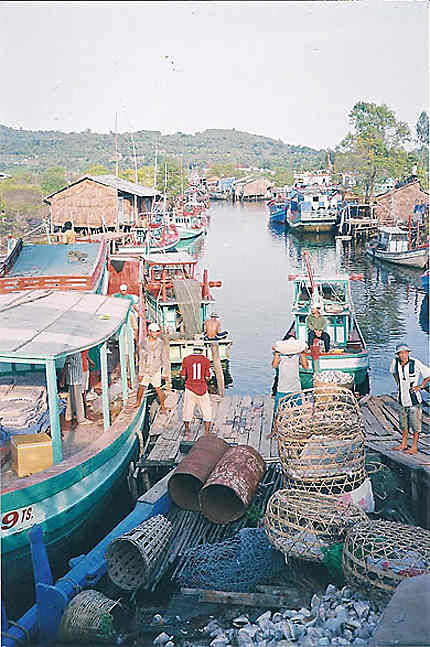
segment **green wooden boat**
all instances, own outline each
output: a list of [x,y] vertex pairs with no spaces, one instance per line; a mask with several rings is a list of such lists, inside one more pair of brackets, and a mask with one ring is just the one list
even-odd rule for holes
[[[138,433],[142,427],[146,403],[145,398],[139,410],[133,407],[127,382],[127,353],[134,357],[134,340],[128,321],[130,301],[88,293],[34,290],[0,295],[0,384],[37,383],[45,386],[48,425],[52,448],[52,466],[19,478],[7,460],[2,466],[1,507],[2,565],[3,595],[19,589],[20,583],[27,581],[31,566],[27,531],[36,523],[41,523],[49,555],[54,565],[69,558],[68,550],[84,527],[87,538],[97,525],[114,491],[124,479],[130,462],[138,452]],[[98,355],[100,367],[101,396],[99,400],[100,415],[91,424],[79,425],[73,429],[60,418],[57,372],[67,356],[87,349]],[[108,345],[114,337],[119,340],[119,368],[110,367]],[[34,433],[34,438],[27,450],[27,458],[32,459],[41,450],[37,442],[46,434]],[[115,373],[119,373],[117,393],[122,401],[111,402],[115,387]],[[134,364],[130,362],[129,371],[132,388],[136,382]],[[5,440],[6,431],[2,428],[4,443],[20,436],[12,434]]]

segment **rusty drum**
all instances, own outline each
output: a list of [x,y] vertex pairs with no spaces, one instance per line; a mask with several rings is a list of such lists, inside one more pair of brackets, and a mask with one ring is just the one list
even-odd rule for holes
[[223,524],[239,519],[244,513],[254,496],[258,484],[265,471],[265,462],[259,453],[252,447],[245,445],[240,445],[235,447],[230,447],[219,461],[199,494],[201,512],[209,520],[216,523]]
[[213,435],[205,435],[198,439],[188,454],[181,462],[175,470],[168,484],[168,489],[171,499],[180,507],[189,510],[200,511],[199,494],[201,488],[219,460],[225,453],[228,450],[229,446],[225,441]]

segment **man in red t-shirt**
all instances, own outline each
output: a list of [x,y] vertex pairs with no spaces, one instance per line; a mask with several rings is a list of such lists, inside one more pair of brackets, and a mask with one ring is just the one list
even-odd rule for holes
[[190,423],[194,413],[196,403],[202,412],[205,430],[205,434],[209,434],[212,412],[210,399],[207,387],[207,381],[211,378],[210,361],[202,355],[204,347],[195,345],[193,348],[193,353],[183,359],[180,376],[186,379],[183,412],[183,417],[186,435],[190,434]]

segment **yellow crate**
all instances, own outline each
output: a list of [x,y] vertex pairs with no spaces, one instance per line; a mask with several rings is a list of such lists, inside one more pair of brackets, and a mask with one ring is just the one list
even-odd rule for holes
[[24,434],[11,437],[11,448],[12,468],[19,477],[24,477],[44,470],[53,465],[52,439],[46,433],[42,432],[37,434]]

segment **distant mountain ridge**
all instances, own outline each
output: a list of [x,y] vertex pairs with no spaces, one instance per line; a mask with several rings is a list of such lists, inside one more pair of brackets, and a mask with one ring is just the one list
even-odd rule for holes
[[[193,134],[177,133],[163,136],[160,131],[141,131],[117,134],[118,150],[122,157],[120,164],[121,169],[134,167],[133,139],[139,166],[153,165],[155,146],[158,145],[159,161],[164,157],[183,157],[185,165],[193,163],[201,168],[216,163],[233,163],[248,167],[270,168],[283,167],[295,170],[305,168],[321,168],[326,165],[327,155],[326,150],[317,150],[304,146],[294,146],[275,139],[236,130],[209,129]],[[61,166],[72,172],[82,172],[94,164],[100,164],[110,169],[114,169],[115,133],[95,133],[90,130],[68,133],[57,131],[34,131],[11,128],[0,124],[0,171],[10,171],[22,167],[41,172],[51,166]]]

